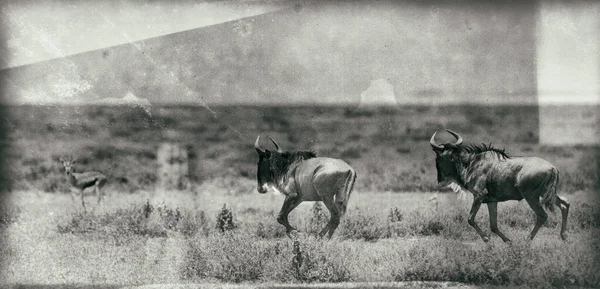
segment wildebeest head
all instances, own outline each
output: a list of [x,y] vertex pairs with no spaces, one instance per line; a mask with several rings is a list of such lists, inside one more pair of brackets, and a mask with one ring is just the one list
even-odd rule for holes
[[460,179],[459,172],[457,168],[458,155],[459,153],[458,146],[462,144],[463,140],[460,135],[450,130],[446,129],[446,131],[453,135],[458,140],[454,143],[448,142],[441,144],[435,144],[435,138],[436,132],[431,136],[430,143],[436,155],[437,180],[439,186],[446,186],[453,182],[456,182],[460,184]]
[[275,173],[272,167],[272,160],[279,157],[279,155],[283,153],[282,149],[278,145],[272,138],[271,140],[276,147],[276,151],[264,150],[260,148],[259,143],[260,136],[258,136],[255,143],[255,148],[259,156],[258,166],[257,173],[257,180],[258,184],[257,189],[259,193],[263,194],[267,192],[268,185],[273,183],[275,179]]
[[285,176],[288,171],[290,166],[296,162],[316,157],[316,154],[312,151],[302,151],[284,152],[275,141],[271,139],[277,151],[264,150],[260,148],[259,143],[260,136],[258,136],[255,143],[255,148],[259,156],[257,175],[257,180],[258,184],[257,188],[258,192],[262,194],[266,193],[269,185],[274,185]]

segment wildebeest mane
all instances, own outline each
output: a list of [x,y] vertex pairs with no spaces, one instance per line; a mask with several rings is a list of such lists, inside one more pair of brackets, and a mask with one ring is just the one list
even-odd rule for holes
[[487,146],[484,142],[480,145],[471,144],[465,145],[459,145],[455,147],[460,151],[465,152],[472,154],[478,154],[486,152],[493,152],[500,156],[504,158],[510,158],[505,151],[505,149],[501,149],[493,147],[491,143]]
[[285,178],[287,172],[292,165],[298,162],[316,157],[316,152],[312,151],[296,151],[279,153],[275,152],[271,152],[274,154],[271,158],[271,167],[274,176],[277,179]]
[[315,158],[316,157],[316,153],[314,151],[310,150],[311,151],[300,151],[284,152],[282,155],[288,159],[293,163],[294,162],[300,161],[308,159]]

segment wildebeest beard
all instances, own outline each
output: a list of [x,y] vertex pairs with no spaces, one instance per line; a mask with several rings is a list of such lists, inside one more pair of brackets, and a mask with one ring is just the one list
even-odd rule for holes
[[291,152],[283,152],[285,153],[272,152],[271,151],[272,155],[270,159],[270,164],[271,172],[273,176],[273,180],[275,184],[286,181],[289,169],[295,164],[304,160],[314,158],[316,157],[316,153],[313,151],[293,151]]

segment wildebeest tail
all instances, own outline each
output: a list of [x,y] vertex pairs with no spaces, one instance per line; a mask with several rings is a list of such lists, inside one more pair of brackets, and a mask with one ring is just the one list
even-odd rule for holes
[[550,212],[554,212],[554,207],[556,203],[557,195],[557,189],[559,178],[559,173],[557,169],[553,168],[551,172],[552,174],[549,182],[546,186],[546,188],[542,196],[541,204],[547,208]]
[[345,192],[344,194],[345,198],[342,203],[342,215],[345,214],[348,204],[349,199],[355,183],[356,177],[357,176],[355,171],[351,170],[348,171],[348,176],[345,183]]

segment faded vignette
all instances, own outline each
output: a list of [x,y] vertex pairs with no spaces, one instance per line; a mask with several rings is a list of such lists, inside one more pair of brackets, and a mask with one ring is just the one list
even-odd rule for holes
[[[359,164],[371,148],[365,145],[335,150],[329,143],[341,143],[323,136],[336,131],[330,123],[343,123],[348,118],[370,117],[382,126],[347,134],[368,144],[360,134],[378,137],[396,153],[389,161],[401,166],[403,158],[419,145],[429,148],[428,137],[444,125],[497,121],[492,117],[468,118],[477,106],[529,106],[522,130],[502,133],[502,139],[495,139],[493,134],[475,129],[465,133],[473,143],[490,142],[511,152],[514,138],[529,145],[527,154],[538,152],[538,146],[544,146],[546,154],[570,154],[565,147],[596,147],[589,160],[596,172],[600,171],[598,117],[600,90],[599,5],[593,1],[534,1],[506,4],[511,1],[482,4],[477,1],[403,1],[378,2],[356,1],[274,1],[244,1],[231,6],[247,8],[220,11],[213,23],[191,23],[185,29],[161,18],[145,19],[142,14],[131,14],[151,26],[173,25],[173,31],[135,35],[135,30],[123,29],[124,37],[109,45],[66,53],[52,44],[54,34],[30,26],[31,40],[48,55],[31,62],[15,62],[10,45],[28,45],[14,42],[9,26],[27,30],[26,22],[15,26],[13,12],[3,1],[0,49],[3,65],[0,76],[3,104],[0,108],[0,184],[2,208],[10,206],[10,194],[17,185],[23,191],[22,181],[16,180],[14,163],[10,162],[14,140],[21,138],[10,128],[21,122],[14,106],[49,106],[54,112],[85,118],[84,113],[73,113],[73,103],[84,108],[90,104],[112,108],[135,107],[150,122],[161,122],[169,138],[177,139],[182,132],[170,131],[167,120],[158,118],[166,105],[191,106],[207,122],[220,122],[227,136],[247,149],[252,165],[244,164],[238,173],[245,179],[237,183],[259,203],[264,201],[256,192],[254,142],[258,133],[263,135],[262,146],[268,146],[269,131],[288,149],[317,149],[318,154],[344,155]],[[272,109],[270,117],[262,118],[265,123],[251,131],[243,130],[243,117],[233,115],[231,121],[223,119],[231,110],[252,108],[251,117],[262,114],[261,108]],[[425,183],[402,187],[400,191],[437,192],[434,157],[432,153],[422,160],[430,175],[422,178]],[[405,107],[428,107],[421,120],[416,117],[412,126],[394,122],[393,111]],[[216,133],[204,142],[182,137],[185,149],[219,146],[218,141],[226,141]],[[331,106],[338,113],[335,119],[327,119],[329,132],[319,132],[321,123],[310,123],[312,115],[324,115]],[[394,191],[394,187],[377,187],[365,183],[369,173],[359,171],[359,192]],[[186,190],[199,190],[210,178],[195,179],[191,176],[181,186]],[[186,170],[210,169],[213,163],[200,158],[190,163]],[[170,50],[170,40],[178,48],[196,49],[152,56],[154,48]],[[594,180],[584,180],[581,190],[599,191],[599,181],[597,172]],[[126,194],[128,180],[113,178],[113,182],[121,181],[113,198]],[[130,66],[114,60],[111,65],[98,64],[118,54],[123,61],[131,60]],[[410,146],[391,143],[390,138],[402,141],[399,136],[414,138]],[[185,0],[173,4],[162,4],[170,8],[194,6]],[[429,4],[433,7],[423,22],[414,13],[423,12]],[[104,21],[119,31],[119,23],[107,14]],[[503,24],[514,30],[498,40]],[[478,41],[481,31],[490,31],[489,39]],[[219,5],[230,1],[206,1],[197,4]],[[399,34],[419,44],[394,40]],[[2,246],[9,247],[6,233],[1,233]],[[285,125],[298,134],[290,136],[283,132]],[[572,116],[563,113],[574,106],[586,108],[573,110]],[[114,1],[130,8],[134,1]],[[514,230],[509,233],[516,239],[524,232]],[[543,227],[545,231],[553,230],[554,237],[558,238],[558,229]],[[198,123],[198,133],[210,125]],[[435,38],[449,34],[447,43]],[[500,207],[500,219],[509,214]],[[287,113],[300,115],[286,121]],[[0,264],[5,272],[8,261],[2,260]],[[47,156],[55,162],[59,152]],[[449,112],[461,113],[457,121]],[[105,280],[102,285],[121,286]],[[194,66],[194,54],[202,55]],[[221,49],[211,48],[211,42],[220,45]],[[161,155],[158,143],[157,150],[148,153]],[[579,98],[574,102],[563,102],[568,98]],[[506,8],[510,16],[505,17],[501,11]],[[170,187],[157,180],[156,186]],[[151,7],[161,1],[147,1]],[[135,131],[123,129],[123,136]],[[479,226],[488,229],[486,219]],[[464,42],[459,39],[462,32],[466,35]],[[16,102],[14,92],[22,93]],[[390,165],[376,172],[383,174]],[[281,198],[273,208],[279,210]],[[95,72],[96,64],[104,70]],[[54,95],[46,98],[47,89]],[[581,45],[568,45],[581,40]],[[387,17],[389,22],[376,20]],[[460,207],[466,217],[469,212]],[[356,15],[364,17],[355,22]],[[508,120],[515,129],[514,120]],[[393,129],[404,131],[394,134]]]

